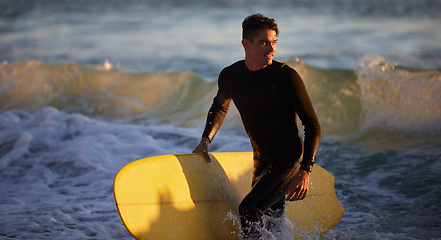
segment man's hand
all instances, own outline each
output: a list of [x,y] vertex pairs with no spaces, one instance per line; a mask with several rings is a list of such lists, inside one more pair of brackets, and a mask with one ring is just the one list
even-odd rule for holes
[[289,201],[294,201],[301,200],[305,198],[309,189],[309,182],[310,172],[300,169],[293,175],[289,181],[287,191],[287,195],[286,200]]
[[191,152],[194,153],[202,153],[202,154],[207,161],[207,162],[211,162],[211,160],[209,156],[208,151],[210,143],[208,139],[205,137],[203,137],[200,142],[198,146]]

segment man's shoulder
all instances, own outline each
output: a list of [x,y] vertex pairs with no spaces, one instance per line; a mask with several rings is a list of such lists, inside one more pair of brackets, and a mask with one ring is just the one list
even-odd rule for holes
[[245,64],[245,60],[240,60],[224,68],[222,71],[236,71],[242,69]]
[[278,74],[278,84],[281,88],[285,88],[290,89],[293,84],[296,85],[302,83],[303,83],[303,81],[301,77],[297,71],[293,68],[287,64],[282,63],[282,67],[279,68],[280,70]]
[[225,81],[225,79],[231,79],[241,75],[244,70],[243,70],[245,65],[244,60],[240,60],[242,61],[238,61],[226,67],[220,72],[219,76],[219,80],[221,80]]
[[289,66],[285,63],[281,62],[274,60],[273,59],[271,66],[275,67],[276,68],[280,68],[285,66]]
[[273,64],[272,65],[274,68],[282,71],[283,70],[284,72],[288,72],[295,71],[293,68],[286,63],[273,60]]
[[275,61],[273,61],[274,69],[273,71],[277,71],[280,78],[287,78],[289,79],[298,75],[298,72],[287,63]]

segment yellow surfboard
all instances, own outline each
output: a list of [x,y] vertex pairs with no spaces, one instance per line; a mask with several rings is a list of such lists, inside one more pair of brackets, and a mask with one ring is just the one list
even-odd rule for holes
[[[212,163],[207,163],[201,154],[186,154],[168,155],[146,158],[131,163],[122,168],[117,174],[114,181],[114,194],[117,207],[122,220],[130,233],[137,239],[224,239],[239,239],[238,205],[242,199],[250,190],[253,167],[253,157],[251,152],[240,153],[210,153]],[[299,236],[323,234],[337,224],[344,213],[344,209],[339,202],[334,191],[334,177],[328,172],[316,164],[310,178],[310,190],[307,197],[303,201],[289,202],[286,206],[286,216],[293,224],[292,234]]]

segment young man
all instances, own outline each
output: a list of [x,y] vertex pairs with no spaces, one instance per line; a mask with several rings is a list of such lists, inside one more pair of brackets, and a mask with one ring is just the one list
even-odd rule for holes
[[[309,178],[320,141],[320,126],[303,82],[301,78],[295,70],[284,64],[273,60],[279,31],[275,21],[260,14],[256,14],[246,17],[242,24],[243,30],[243,38],[242,42],[245,52],[245,60],[239,61],[223,69],[218,78],[218,92],[209,111],[206,124],[201,141],[193,152],[202,153],[209,163],[208,149],[211,142],[222,124],[229,107],[230,101],[233,100],[241,116],[244,126],[252,145],[254,157],[254,170],[251,190],[240,204],[239,209],[243,234],[243,238],[257,238],[261,237],[262,217],[265,213],[281,218],[284,209],[285,199],[289,201],[303,200],[306,196],[309,188]],[[305,141],[300,137],[296,122],[297,114],[305,128]]]

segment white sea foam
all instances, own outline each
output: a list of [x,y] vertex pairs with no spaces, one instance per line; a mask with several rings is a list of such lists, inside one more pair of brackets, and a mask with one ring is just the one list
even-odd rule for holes
[[[113,177],[120,168],[131,161],[149,156],[169,153],[171,141],[164,145],[159,132],[156,140],[151,128],[141,126],[107,123],[77,114],[67,114],[50,107],[41,109],[34,114],[30,114],[19,111],[1,112],[0,117],[2,125],[0,136],[1,148],[1,193],[3,197],[0,206],[3,213],[0,221],[5,224],[0,227],[3,236],[16,236],[20,238],[30,236],[25,232],[35,232],[51,238],[58,238],[66,234],[80,238],[99,235],[111,238],[129,236],[115,212],[112,190]],[[197,140],[189,131],[176,129],[174,136],[192,140],[194,146]],[[174,151],[188,152],[190,147],[173,145]]]
[[376,128],[401,131],[405,132],[422,134],[427,133],[437,134],[441,133],[441,72],[436,70],[430,71],[425,71],[400,68],[390,64],[380,57],[373,59],[366,59],[361,69],[357,71],[357,82],[360,86],[361,90],[362,120],[362,128],[367,129]]

